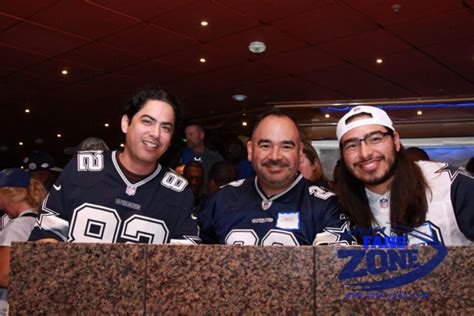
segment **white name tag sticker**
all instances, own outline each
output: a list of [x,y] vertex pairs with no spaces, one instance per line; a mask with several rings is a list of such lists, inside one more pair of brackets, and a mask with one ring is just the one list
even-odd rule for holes
[[276,225],[277,228],[285,229],[290,230],[296,230],[300,228],[299,213],[300,212],[280,212],[279,214],[278,212],[278,217]]

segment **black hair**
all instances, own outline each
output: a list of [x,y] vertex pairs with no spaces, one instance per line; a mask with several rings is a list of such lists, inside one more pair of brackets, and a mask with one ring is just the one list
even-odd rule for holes
[[165,102],[169,104],[172,108],[174,113],[175,119],[175,123],[179,120],[180,112],[179,103],[175,97],[164,90],[158,87],[152,86],[145,86],[138,91],[129,101],[126,106],[123,114],[127,116],[130,124],[134,115],[141,110],[148,100],[155,100]]
[[213,180],[216,184],[219,187],[231,182],[238,180],[238,172],[235,166],[231,162],[227,161],[221,161],[214,164],[211,168],[209,172],[209,180]]

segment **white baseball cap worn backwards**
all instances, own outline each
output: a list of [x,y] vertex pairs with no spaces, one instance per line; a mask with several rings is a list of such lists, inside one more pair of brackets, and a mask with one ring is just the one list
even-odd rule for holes
[[[377,125],[382,125],[394,131],[393,123],[385,111],[381,109],[375,107],[369,106],[358,106],[353,108],[347,113],[338,121],[336,134],[339,142],[344,135],[351,130],[357,127],[376,124]],[[371,117],[364,118],[347,123],[346,122],[352,117],[361,114],[367,114]]]

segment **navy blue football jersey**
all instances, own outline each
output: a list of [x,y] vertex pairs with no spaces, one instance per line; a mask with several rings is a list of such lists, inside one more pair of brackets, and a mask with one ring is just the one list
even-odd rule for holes
[[76,242],[119,243],[151,243],[155,244],[172,243],[188,244],[198,242],[198,232],[196,219],[192,217],[193,203],[193,194],[185,179],[173,171],[164,169],[159,163],[152,174],[136,183],[130,183],[117,162],[118,152],[84,151],[77,154],[68,164],[44,201],[35,227],[29,240],[36,240],[44,238],[54,238],[61,241]]
[[286,245],[290,246],[299,245],[339,244],[344,245],[355,244],[355,240],[349,231],[349,223],[341,213],[336,203],[335,194],[328,190],[312,184],[299,175],[290,187],[285,191],[268,199],[258,186],[257,177],[249,178],[230,183],[217,191],[206,203],[202,212],[198,213],[198,223],[200,227],[200,238],[205,243],[213,243],[233,245]]

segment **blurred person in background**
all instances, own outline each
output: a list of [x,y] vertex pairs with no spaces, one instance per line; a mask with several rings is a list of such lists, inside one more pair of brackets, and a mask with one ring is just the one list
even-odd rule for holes
[[246,148],[242,142],[238,137],[232,137],[226,142],[224,150],[225,154],[225,159],[231,162],[236,167],[238,174],[238,179],[243,179],[255,176],[255,172],[250,161],[248,160],[247,156],[248,156]]
[[331,188],[328,182],[328,179],[325,175],[318,155],[316,151],[310,143],[303,141],[303,154],[301,162],[299,166],[299,171],[305,179],[309,180],[315,184],[322,187],[327,188]]
[[238,180],[238,173],[236,167],[231,162],[227,161],[222,161],[214,164],[211,168],[209,175],[208,190],[210,194],[216,191],[221,187],[231,182]]
[[26,168],[30,174],[32,178],[33,178],[41,182],[47,191],[49,191],[56,180],[59,176],[62,171],[61,168],[56,167],[54,160],[51,155],[46,152],[36,150],[31,153],[24,161]]
[[201,187],[201,191],[205,194],[207,193],[207,189],[208,175],[209,171],[213,164],[219,161],[223,160],[222,156],[216,151],[210,149],[206,147],[204,142],[205,136],[205,132],[203,127],[195,124],[191,124],[185,127],[185,134],[187,145],[187,147],[181,150],[180,163],[185,165],[191,161],[196,161],[201,163],[204,169],[202,186]]
[[419,160],[426,161],[430,161],[429,155],[428,155],[426,151],[418,147],[410,147],[405,150],[406,155],[412,160],[415,161],[421,161]]
[[67,147],[64,152],[68,155],[73,155],[80,151],[85,151],[96,150],[105,151],[109,150],[109,148],[105,141],[100,138],[94,137],[89,137],[85,139],[81,141],[81,142],[78,146],[72,147]]
[[201,187],[203,182],[203,178],[204,170],[202,164],[196,161],[191,161],[186,164],[183,171],[183,175],[189,183],[193,192],[194,198],[194,205],[198,204],[206,197],[201,191]]
[[474,157],[471,157],[467,164],[466,165],[465,169],[470,172],[473,173],[474,173]]
[[18,168],[11,168],[0,171],[0,207],[8,214],[10,221],[0,233],[0,314],[6,313],[7,304],[10,264],[10,249],[12,241],[27,241],[36,221],[38,207],[40,206],[47,193],[42,184],[24,171]]

